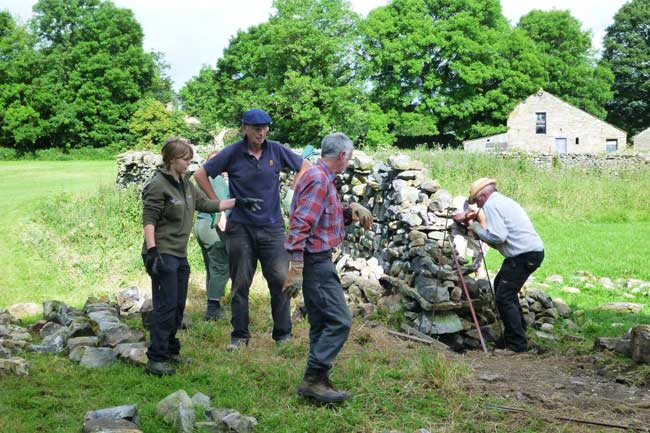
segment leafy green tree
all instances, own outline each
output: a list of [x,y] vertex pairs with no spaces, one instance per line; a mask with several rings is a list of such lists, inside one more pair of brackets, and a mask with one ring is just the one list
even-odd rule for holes
[[614,93],[613,100],[608,104],[609,112],[608,120],[626,130],[633,135],[650,126],[650,0],[631,0],[621,7],[614,17],[614,23],[607,29],[604,41],[603,61],[611,68],[615,78],[613,87]]
[[365,75],[371,82],[371,100],[377,104],[383,115],[378,118],[387,125],[388,132],[405,143],[431,140],[456,144],[469,137],[495,133],[503,130],[508,113],[518,101],[532,93],[543,79],[544,71],[534,52],[534,45],[520,32],[513,32],[503,15],[498,0],[393,0],[389,5],[373,10],[360,28],[363,40],[363,68]]
[[183,109],[188,113],[199,118],[203,124],[209,125],[213,127],[221,123],[220,118],[221,111],[216,103],[219,98],[217,91],[216,76],[214,68],[205,65],[200,71],[198,75],[190,79],[179,92],[179,96],[183,104]]
[[242,112],[250,108],[259,107],[269,111],[273,118],[272,137],[296,144],[318,143],[322,135],[339,129],[353,137],[361,137],[367,134],[367,124],[363,107],[364,96],[362,84],[358,77],[355,59],[356,28],[359,19],[345,0],[275,0],[273,4],[276,11],[267,22],[240,32],[232,39],[222,58],[218,60],[215,70],[204,68],[181,92],[182,101],[189,113],[209,122],[218,122],[233,126],[239,123]]
[[118,8],[108,1],[96,0],[40,0],[33,8],[35,15],[32,24],[39,41],[39,46],[44,55],[42,68],[43,74],[39,78],[45,94],[51,103],[51,109],[41,113],[42,119],[47,119],[48,128],[47,144],[62,147],[79,147],[87,145],[98,147],[113,145],[125,146],[129,142],[128,122],[140,99],[154,90],[158,73],[155,57],[142,49],[143,32],[130,10]]
[[536,44],[540,58],[548,75],[547,80],[541,85],[544,89],[581,108],[601,118],[606,117],[605,103],[612,98],[611,86],[614,78],[608,66],[597,64],[596,56],[591,44],[591,32],[581,30],[581,23],[567,11],[547,11],[533,10],[521,18],[517,27],[526,33]]
[[0,146],[14,147],[21,151],[32,147],[42,134],[43,126],[39,111],[39,101],[34,99],[33,88],[30,84],[34,76],[38,53],[34,49],[35,40],[24,26],[18,25],[10,14],[0,10]]
[[160,148],[167,138],[178,135],[182,127],[183,120],[181,115],[172,111],[168,111],[163,103],[155,99],[142,99],[138,105],[138,109],[133,114],[129,123],[129,130],[136,140],[135,148],[151,150]]

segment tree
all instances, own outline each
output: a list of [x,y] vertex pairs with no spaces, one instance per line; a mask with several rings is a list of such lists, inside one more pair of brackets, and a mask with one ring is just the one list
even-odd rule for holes
[[0,11],[0,66],[0,145],[14,147],[19,150],[30,149],[42,134],[43,127],[38,108],[38,101],[33,98],[32,86],[30,86],[37,61],[37,53],[34,49],[35,40],[24,26],[18,25],[8,12]]
[[220,124],[220,119],[221,111],[215,102],[220,98],[217,92],[217,85],[216,72],[213,67],[203,66],[198,75],[191,78],[183,87],[179,93],[179,97],[183,103],[183,108],[188,114],[199,117],[202,123],[214,127]]
[[581,30],[581,23],[567,11],[547,11],[533,10],[521,18],[517,26],[533,40],[537,47],[539,55],[548,76],[542,87],[546,90],[598,117],[602,118],[606,116],[605,102],[612,98],[611,86],[613,79],[612,73],[607,66],[597,64],[595,53],[591,45],[591,32]]
[[389,132],[404,142],[433,140],[457,144],[469,137],[495,133],[503,130],[508,113],[519,100],[536,90],[544,74],[531,42],[519,32],[513,32],[502,14],[498,0],[393,0],[389,5],[372,11],[361,27],[363,42],[364,72],[372,84],[371,98],[380,108]]
[[239,124],[242,112],[250,108],[259,107],[269,111],[274,120],[271,133],[273,138],[300,145],[318,143],[324,134],[340,129],[354,138],[368,134],[363,108],[363,90],[357,74],[354,55],[358,17],[345,0],[275,0],[273,4],[276,11],[267,22],[240,32],[233,38],[216,65],[216,69],[205,68],[182,89],[180,96],[189,113],[211,123],[217,122],[233,126]]
[[610,67],[614,76],[614,96],[608,105],[609,111],[608,120],[626,130],[633,135],[650,126],[650,0],[632,0],[621,7],[614,17],[614,23],[607,28],[604,43],[603,62]]
[[143,51],[143,32],[130,10],[118,8],[108,1],[96,0],[40,0],[33,8],[35,15],[32,24],[39,41],[39,46],[44,55],[39,84],[52,107],[40,113],[42,118],[47,120],[48,135],[44,144],[62,147],[77,147],[88,145],[99,147],[118,144],[123,147],[129,141],[128,122],[140,99],[156,89],[158,71],[154,56]]

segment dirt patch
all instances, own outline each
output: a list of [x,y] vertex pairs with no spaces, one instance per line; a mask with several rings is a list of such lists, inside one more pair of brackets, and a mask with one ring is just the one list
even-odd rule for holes
[[506,405],[524,409],[533,410],[534,414],[512,416],[545,417],[568,417],[615,424],[650,428],[650,389],[647,385],[637,386],[618,382],[625,382],[623,376],[612,378],[603,364],[603,360],[593,356],[571,356],[553,352],[540,355],[529,353],[512,356],[486,355],[477,351],[459,356],[459,360],[466,363],[472,367],[473,373],[465,386],[469,392],[492,396],[501,396],[515,402]]

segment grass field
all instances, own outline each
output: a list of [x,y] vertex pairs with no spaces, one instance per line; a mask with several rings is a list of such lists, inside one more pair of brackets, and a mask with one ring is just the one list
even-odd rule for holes
[[38,209],[45,203],[51,202],[62,194],[72,194],[90,198],[101,185],[110,185],[114,182],[116,169],[114,161],[52,162],[35,162],[0,162],[0,170],[3,174],[0,178],[0,227],[0,269],[4,270],[0,275],[0,306],[7,306],[13,303],[27,301],[41,301],[54,297],[79,302],[80,297],[90,292],[80,287],[75,278],[75,264],[79,259],[71,245],[61,245],[60,235],[49,227],[35,222]]
[[[355,399],[339,408],[313,407],[293,393],[302,373],[308,345],[307,322],[296,322],[296,341],[280,349],[274,346],[270,337],[271,325],[268,296],[258,284],[251,305],[253,348],[241,353],[228,353],[223,350],[230,336],[227,321],[215,326],[199,321],[205,294],[201,287],[202,267],[196,242],[190,241],[190,258],[193,268],[190,308],[197,325],[181,335],[185,353],[195,358],[195,365],[181,368],[177,376],[158,380],[142,374],[142,369],[120,363],[102,370],[84,370],[62,357],[25,353],[32,366],[28,378],[2,377],[0,397],[0,433],[79,432],[85,411],[114,405],[138,403],[144,433],[160,433],[172,431],[153,414],[156,403],[170,393],[183,388],[191,394],[200,391],[211,396],[215,406],[230,407],[258,418],[257,432],[381,432],[391,430],[413,431],[420,428],[443,432],[538,432],[577,431],[537,420],[516,418],[484,410],[485,402],[500,402],[498,397],[469,396],[458,389],[468,369],[419,346],[396,342],[361,322],[355,322],[353,335],[337,362],[334,379],[342,388],[354,390]],[[0,269],[0,309],[17,302],[59,299],[78,307],[92,294],[100,294],[135,285],[146,291],[148,284],[139,259],[141,232],[137,191],[117,191],[112,187],[116,166],[111,162],[0,162],[4,174],[0,179]],[[497,176],[503,192],[520,201],[529,212],[546,245],[546,261],[536,274],[538,281],[553,273],[563,275],[566,285],[580,285],[575,271],[588,271],[599,277],[650,279],[650,253],[643,243],[650,238],[650,172],[608,178],[599,174],[540,171],[519,162],[502,162],[448,151],[433,153],[418,151],[409,153],[425,161],[435,177],[454,194],[465,193],[470,181],[479,176]],[[624,297],[622,292],[581,286],[582,294],[571,295],[561,292],[562,285],[554,284],[547,291],[586,313],[577,319],[584,342],[572,343],[578,351],[587,352],[595,335],[618,335],[634,323],[650,323],[650,299],[641,293]],[[600,312],[595,307],[610,301],[631,301],[646,305],[640,316]],[[502,260],[494,250],[489,255],[490,272],[494,272]]]

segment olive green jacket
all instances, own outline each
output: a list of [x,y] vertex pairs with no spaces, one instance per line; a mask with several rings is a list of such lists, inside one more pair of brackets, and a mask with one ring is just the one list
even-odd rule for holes
[[[193,215],[196,210],[212,213],[219,211],[220,199],[210,200],[203,191],[196,187],[190,180],[191,175],[186,175],[182,182],[178,182],[167,169],[161,166],[157,170],[153,177],[145,186],[142,192],[143,208],[143,213],[142,217],[143,227],[150,224],[155,227],[155,241],[160,253],[183,257],[187,257],[187,246],[193,223]],[[147,251],[146,243],[143,243],[143,254]]]

